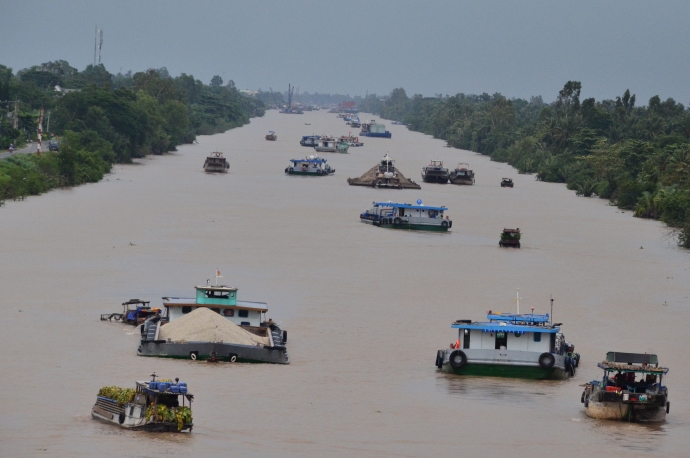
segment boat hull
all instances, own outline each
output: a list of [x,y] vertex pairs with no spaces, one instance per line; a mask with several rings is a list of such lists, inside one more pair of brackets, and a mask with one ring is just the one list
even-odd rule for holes
[[460,185],[474,185],[475,183],[474,179],[460,178],[450,178],[450,182],[451,184]]
[[289,171],[285,174],[292,175],[313,176],[328,176],[333,174],[333,172],[329,173],[322,173],[320,174],[315,172],[311,172],[293,171],[291,172]]
[[423,173],[422,178],[425,183],[429,183],[446,184],[448,183],[448,176],[446,175],[434,175],[424,174]]
[[543,380],[550,379],[562,380],[570,377],[574,372],[573,368],[571,372],[566,366],[566,356],[553,354],[553,365],[549,367],[543,367],[538,363],[541,353],[515,350],[465,349],[460,350],[466,355],[466,363],[459,367],[453,367],[448,360],[452,350],[443,350],[443,360],[440,368],[442,372],[459,375],[535,379]]
[[287,351],[284,346],[266,347],[251,346],[227,343],[199,342],[172,343],[156,341],[142,341],[137,354],[141,356],[146,356],[193,360],[208,360],[214,353],[219,361],[235,362],[258,363],[289,364]]
[[659,406],[636,404],[632,404],[620,402],[598,402],[590,400],[585,411],[588,416],[596,419],[637,422],[660,422],[665,420],[666,414],[666,408]]
[[450,221],[448,226],[419,223],[414,223],[402,222],[398,224],[383,223],[379,220],[375,220],[368,218],[360,217],[360,220],[365,223],[384,228],[393,229],[401,229],[421,231],[443,232],[447,232],[451,226]]

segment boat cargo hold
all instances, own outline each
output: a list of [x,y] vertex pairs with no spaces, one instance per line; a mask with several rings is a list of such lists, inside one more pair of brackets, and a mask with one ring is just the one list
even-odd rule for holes
[[670,403],[668,399],[668,389],[662,382],[669,369],[658,365],[658,359],[656,354],[644,354],[613,352],[608,352],[605,360],[596,365],[605,372],[601,380],[594,380],[583,385],[585,387],[580,400],[585,406],[585,412],[590,418],[636,422],[657,422],[664,421],[670,410]]
[[489,311],[487,315],[488,322],[474,322],[470,320],[457,320],[450,327],[458,330],[457,339],[448,349],[438,350],[435,365],[443,372],[462,375],[509,377],[532,379],[566,379],[573,376],[579,363],[579,355],[574,352],[574,346],[566,341],[560,330],[561,323],[550,323],[548,314],[519,314],[519,304],[517,314],[507,314]]
[[380,227],[398,229],[404,229],[443,232],[447,232],[452,226],[452,222],[448,216],[444,217],[444,211],[448,211],[446,207],[441,207],[423,206],[421,200],[417,200],[417,205],[413,205],[404,203],[382,202],[373,202],[371,209],[360,214],[360,220],[365,223]]
[[151,381],[136,381],[134,389],[129,389],[110,386],[104,387],[99,390],[96,402],[92,409],[92,418],[106,423],[110,423],[125,429],[134,430],[143,430],[153,432],[181,432],[187,430],[191,433],[193,428],[191,405],[194,397],[188,390],[186,382],[180,382],[178,378],[166,381],[159,379],[157,382],[155,372]]

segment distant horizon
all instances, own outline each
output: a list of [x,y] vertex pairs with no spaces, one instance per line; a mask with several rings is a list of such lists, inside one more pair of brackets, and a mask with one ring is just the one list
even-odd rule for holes
[[[258,4],[209,0],[200,4],[164,0],[110,2],[103,0],[36,0],[24,2],[4,2],[0,25],[0,62],[16,71],[60,58],[81,70],[93,62],[95,25],[105,33],[101,61],[112,74],[166,67],[171,75],[190,74],[208,84],[214,74],[235,82],[237,89],[273,91],[290,83],[300,87],[301,92],[363,96],[367,93],[384,96],[400,86],[410,95],[501,94],[509,99],[541,96],[549,104],[567,81],[582,82],[581,98],[614,99],[629,89],[643,105],[654,95],[690,105],[690,31],[685,22],[690,15],[690,3],[676,0],[653,4],[637,0],[605,2],[584,0],[575,5],[534,0],[517,4],[507,1],[483,4],[439,0],[431,4],[411,1],[352,0],[346,4],[316,4],[309,0],[296,0],[288,4],[275,0],[267,0]],[[328,27],[308,20],[315,17],[334,18]],[[40,33],[25,33],[32,24],[40,24]]]

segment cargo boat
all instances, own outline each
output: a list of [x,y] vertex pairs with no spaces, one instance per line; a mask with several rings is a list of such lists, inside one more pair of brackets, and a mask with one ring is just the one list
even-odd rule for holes
[[383,124],[377,124],[375,120],[373,120],[369,123],[361,123],[361,129],[360,136],[373,137],[388,138],[392,138],[392,134],[386,130],[386,126]]
[[[92,409],[92,418],[106,423],[110,423],[129,430],[143,430],[153,432],[181,432],[187,430],[192,433],[193,425],[191,418],[191,406],[194,396],[188,392],[186,383],[175,378],[175,382],[155,382],[156,377],[153,373],[151,382],[141,381],[136,381],[133,395],[129,402],[122,403],[108,397],[99,395]],[[161,411],[169,411],[168,415],[180,413],[180,420],[171,421],[162,417]],[[185,413],[189,421],[185,421],[183,413]],[[104,388],[101,392],[108,389]]]
[[209,156],[207,157],[203,166],[204,170],[207,172],[216,172],[225,173],[229,170],[230,166],[226,159],[221,152],[214,152]]
[[[268,309],[264,302],[237,301],[238,288],[225,286],[196,286],[196,298],[163,297],[165,315],[147,321],[141,325],[141,343],[138,349],[138,356],[154,356],[183,359],[204,360],[211,358],[231,362],[243,362],[289,364],[286,346],[288,332],[283,330],[273,321],[264,319]],[[268,345],[247,345],[224,342],[175,342],[159,339],[160,329],[168,323],[183,316],[198,307],[205,307],[219,314],[250,333],[268,339]]]
[[285,173],[289,175],[300,175],[323,176],[332,175],[335,171],[335,169],[329,166],[326,159],[320,158],[312,155],[303,159],[290,159],[291,165],[285,169]]
[[459,163],[457,167],[449,173],[449,179],[452,184],[461,185],[471,185],[475,184],[475,176],[473,170],[469,170],[469,164],[465,163]]
[[429,165],[422,168],[421,176],[424,182],[431,183],[447,184],[449,179],[449,173],[448,168],[443,166],[443,161],[437,160],[431,160]]
[[549,314],[520,314],[518,297],[518,313],[514,314],[488,311],[486,322],[474,322],[470,320],[456,320],[450,327],[458,330],[457,339],[448,349],[438,350],[435,364],[442,372],[461,375],[508,377],[531,379],[566,379],[573,376],[579,363],[579,355],[574,352],[574,346],[566,341],[560,330],[561,323],[550,323]]
[[447,217],[444,219],[443,211],[447,211],[447,207],[441,207],[423,206],[421,200],[417,200],[417,205],[413,205],[404,203],[382,202],[373,202],[371,209],[360,214],[360,220],[365,223],[380,227],[398,229],[405,229],[425,231],[447,232],[452,226],[452,221]]
[[605,360],[596,365],[604,371],[603,378],[584,384],[585,388],[581,396],[581,401],[585,406],[585,412],[590,418],[636,422],[657,422],[664,421],[670,410],[667,387],[662,384],[663,376],[667,374],[669,369],[658,365],[658,359],[656,354],[643,354],[612,352],[608,352]]

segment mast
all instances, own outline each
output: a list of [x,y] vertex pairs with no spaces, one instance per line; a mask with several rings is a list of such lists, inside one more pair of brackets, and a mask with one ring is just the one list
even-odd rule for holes
[[94,58],[93,65],[95,68],[96,64],[97,46],[98,32],[97,23],[95,27],[94,44]]
[[103,41],[103,31],[101,28],[100,33],[100,40],[98,48],[98,63],[100,66],[101,62],[101,52]]
[[521,314],[520,313],[519,306],[520,297],[519,296],[519,288],[517,288],[517,292],[515,300],[516,301],[516,305],[517,315]]

